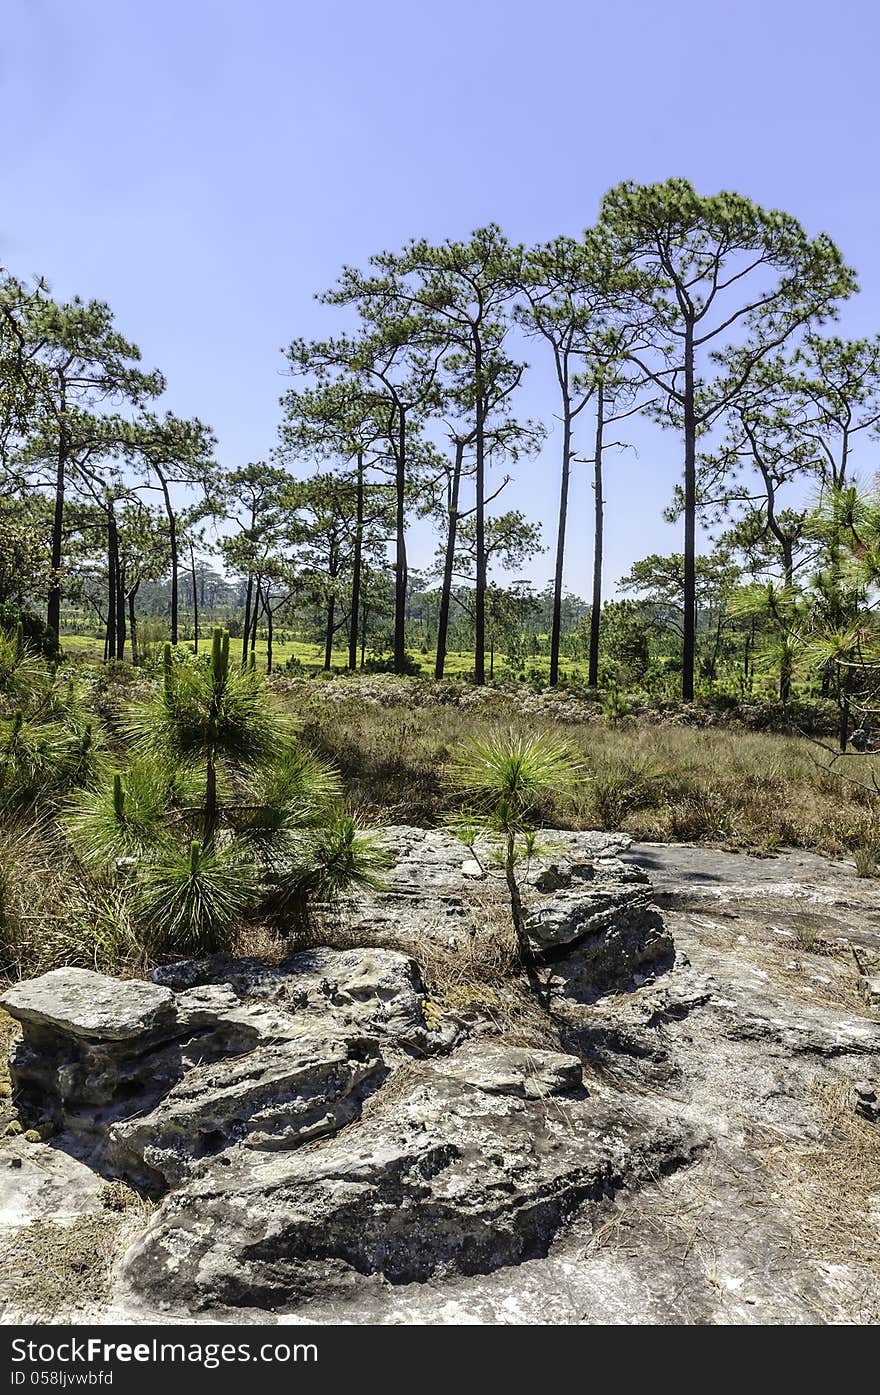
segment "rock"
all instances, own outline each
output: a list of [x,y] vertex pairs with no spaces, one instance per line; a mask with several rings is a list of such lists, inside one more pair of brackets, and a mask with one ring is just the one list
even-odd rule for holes
[[653,904],[650,886],[638,881],[607,877],[566,890],[560,890],[527,908],[524,926],[537,955],[552,965],[552,990],[585,1003],[615,989],[636,984],[671,966],[675,949],[658,908]]
[[[541,870],[533,877],[532,882],[537,890],[545,892],[551,892],[572,886],[573,872],[571,865],[567,863],[556,864],[552,863]],[[591,879],[593,872],[592,866],[583,869],[586,874],[582,879],[586,880]]]
[[636,929],[650,921],[651,929],[657,922],[659,915],[651,903],[650,891],[642,887],[599,882],[587,891],[581,888],[556,893],[526,909],[525,928],[534,949],[539,953],[572,945],[590,936],[600,935],[613,928],[621,929],[625,926]]
[[[377,1039],[387,1039],[396,1051],[417,1050],[420,1054],[450,1049],[461,1029],[431,1033],[422,1010],[424,992],[416,962],[396,950],[320,950],[296,955],[280,968],[223,958],[189,962],[162,976],[186,987],[175,991],[167,984],[123,982],[77,969],[76,994],[58,995],[52,973],[10,990],[8,1009],[22,1021],[23,1035],[10,1061],[19,1112],[26,1123],[49,1124],[81,1136],[104,1163],[152,1192],[179,1181],[197,1160],[247,1136],[253,1146],[290,1146],[352,1120],[367,1088],[385,1065]],[[84,1024],[119,1033],[125,1025],[126,1037],[85,1036]],[[142,1022],[140,1035],[133,1031],[139,1009]],[[152,999],[159,1012],[142,1009]],[[113,1009],[114,991],[123,1007]],[[98,1007],[88,1008],[89,993]]]
[[168,990],[141,980],[122,981],[84,969],[68,967],[54,970],[14,986],[0,997],[0,1005],[11,1016],[30,1028],[39,1027],[54,1033],[97,1041],[120,1042],[143,1036],[169,1023],[173,1015],[172,996]]
[[873,1123],[880,1122],[880,1099],[876,1088],[871,1082],[863,1081],[855,1084],[852,1093],[853,1106],[857,1114]]
[[467,859],[461,863],[461,873],[466,878],[474,880],[485,880],[486,874],[484,869],[476,859]]
[[379,1072],[383,1062],[376,1041],[346,1037],[343,1033],[301,1031],[282,1043],[264,1046],[238,1058],[190,1070],[151,1112],[114,1124],[109,1128],[109,1160],[119,1174],[152,1192],[160,1192],[186,1179],[196,1162],[242,1140],[251,1148],[288,1148],[346,1125],[359,1114],[366,1083]]
[[226,1152],[224,1168],[214,1167],[169,1196],[121,1264],[122,1285],[174,1312],[253,1304],[270,1309],[316,1295],[349,1289],[362,1276],[380,1276],[394,1284],[424,1281],[437,1272],[479,1274],[545,1254],[560,1226],[585,1204],[599,1205],[629,1179],[663,1173],[695,1157],[701,1140],[690,1125],[644,1106],[621,1113],[611,1101],[587,1096],[579,1084],[580,1062],[562,1056],[487,1043],[463,1048],[454,1067],[426,1062],[404,1094],[357,1127],[324,1141],[319,1148],[261,1158],[239,1147]]
[[865,975],[859,977],[859,991],[869,1007],[876,1008],[880,1007],[880,975]]
[[[440,1034],[426,1030],[417,960],[426,936],[461,934],[499,879],[472,884],[461,872],[461,849],[443,834],[402,830],[397,890],[351,902],[350,921],[413,949],[315,950],[277,966],[219,956],[158,970],[153,981],[171,992],[174,1014],[160,1029],[114,1043],[23,1025],[40,1054],[13,1058],[17,1100],[28,1128],[42,1120],[49,1097],[63,1104],[63,1125],[50,1144],[24,1141],[21,1124],[0,1141],[0,1306],[6,1321],[39,1321],[40,1285],[23,1291],[17,1277],[29,1221],[39,1222],[56,1271],[84,1252],[64,1247],[71,1220],[93,1245],[93,1219],[108,1220],[105,1179],[112,1145],[127,1150],[118,1166],[157,1191],[178,1180],[150,1213],[121,1182],[126,1250],[107,1297],[73,1297],[48,1315],[64,1321],[141,1323],[205,1313],[213,1320],[340,1322],[742,1324],[870,1323],[880,1321],[875,1211],[865,1195],[865,1139],[834,1124],[839,1100],[867,1122],[877,1101],[880,1024],[871,1010],[851,1007],[857,979],[849,944],[859,944],[869,965],[880,957],[876,886],[809,854],[785,852],[769,863],[707,847],[592,845],[587,856],[567,834],[530,875],[523,900],[530,911],[559,896],[646,890],[638,857],[662,896],[669,931],[644,923],[631,944],[611,922],[596,937],[619,936],[614,958],[632,971],[612,992],[594,996],[597,963],[586,964],[587,1003],[559,995],[546,1028],[549,1051],[505,1043],[488,1014],[478,1036],[439,1057]],[[805,927],[822,932],[821,979],[787,969],[793,937]],[[544,970],[559,976],[596,948],[589,934],[543,951]],[[677,953],[668,973],[653,977],[658,961],[636,962],[654,935],[675,935]]]
[[490,1093],[509,1094],[531,1099],[540,1099],[575,1089],[582,1084],[583,1072],[581,1061],[576,1056],[511,1046],[502,1051],[462,1052],[444,1064],[443,1072],[446,1077],[456,1079]]

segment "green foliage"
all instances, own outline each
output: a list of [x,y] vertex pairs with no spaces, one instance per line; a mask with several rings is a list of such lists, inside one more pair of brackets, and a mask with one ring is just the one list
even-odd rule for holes
[[312,895],[328,899],[351,885],[374,885],[388,857],[354,817],[340,809],[340,779],[334,767],[297,745],[289,717],[271,700],[263,678],[255,670],[230,663],[228,633],[216,629],[208,657],[197,659],[165,645],[158,696],[127,710],[123,731],[136,756],[124,769],[110,772],[70,801],[60,822],[82,863],[104,888],[104,896],[123,897],[129,924],[149,954],[202,953],[224,945],[244,916],[294,908]]
[[365,827],[351,814],[344,811],[335,813],[327,823],[315,832],[306,845],[303,867],[289,879],[299,895],[304,893],[319,900],[332,900],[342,892],[352,889],[376,890],[383,885],[383,875],[393,863],[393,856],[382,843],[379,835]]
[[42,620],[31,611],[9,601],[1,601],[0,606],[0,632],[14,633],[20,624],[25,647],[47,662],[55,662],[60,656],[60,650],[55,637]]
[[115,772],[110,780],[80,793],[69,806],[61,822],[83,863],[106,874],[120,858],[140,857],[168,841],[167,818],[171,791],[167,772],[160,766],[142,759],[129,764],[124,773]]
[[519,834],[527,829],[544,801],[575,784],[582,774],[582,767],[569,741],[543,733],[527,733],[510,728],[463,744],[452,758],[448,772],[449,787],[460,797],[472,814],[488,831]]
[[251,866],[234,844],[219,850],[193,841],[186,850],[172,848],[149,864],[139,882],[135,900],[136,915],[147,946],[155,954],[207,954],[223,947],[254,901],[255,887]]

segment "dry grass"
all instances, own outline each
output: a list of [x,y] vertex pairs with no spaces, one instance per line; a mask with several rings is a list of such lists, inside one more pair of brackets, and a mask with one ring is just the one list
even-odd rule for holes
[[753,1141],[754,1148],[784,1199],[787,1213],[795,1217],[798,1239],[819,1262],[853,1267],[871,1280],[863,1287],[858,1283],[849,1298],[855,1320],[864,1323],[880,1322],[880,1127],[855,1114],[849,1083],[817,1080],[813,1090],[820,1123],[819,1139],[801,1144],[762,1130]]
[[[874,868],[880,841],[880,807],[872,793],[830,772],[825,754],[808,738],[747,730],[730,725],[703,727],[630,719],[611,729],[596,717],[595,706],[566,696],[506,693],[393,680],[384,687],[350,683],[290,684],[283,690],[302,720],[304,737],[338,762],[352,799],[376,810],[384,821],[430,825],[442,820],[448,803],[443,774],[451,753],[465,737],[484,735],[499,722],[517,722],[567,736],[578,750],[588,772],[578,792],[551,800],[543,811],[547,824],[561,827],[622,829],[643,840],[704,841],[767,850],[783,845],[807,847],[832,856],[856,855],[862,876]],[[866,777],[873,764],[871,757],[854,757],[845,765],[849,775]]]
[[15,1231],[10,1237],[3,1255],[3,1265],[9,1301],[28,1314],[43,1319],[98,1305],[109,1297],[111,1271],[117,1256],[143,1223],[148,1207],[138,1199],[136,1203],[120,1208],[108,1208],[105,1214],[90,1214],[68,1222],[35,1221]]

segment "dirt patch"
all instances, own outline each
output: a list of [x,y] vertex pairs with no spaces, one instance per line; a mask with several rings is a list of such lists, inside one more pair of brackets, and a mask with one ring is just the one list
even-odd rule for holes
[[8,1279],[10,1302],[33,1316],[52,1317],[62,1311],[66,1314],[103,1302],[109,1296],[111,1271],[116,1257],[144,1221],[145,1205],[138,1199],[136,1204],[102,1214],[90,1214],[69,1222],[35,1221],[17,1231],[9,1240],[3,1258],[3,1267]]
[[880,1323],[880,1126],[861,1118],[853,1107],[850,1084],[817,1080],[813,1093],[820,1121],[819,1138],[807,1143],[796,1143],[765,1128],[755,1128],[751,1146],[785,1198],[785,1211],[794,1218],[799,1241],[821,1264],[836,1264],[868,1275],[871,1282],[855,1284],[848,1298],[855,1322]]

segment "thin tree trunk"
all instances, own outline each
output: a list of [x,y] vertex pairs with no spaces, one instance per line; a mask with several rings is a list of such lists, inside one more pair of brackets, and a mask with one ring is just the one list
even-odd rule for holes
[[685,459],[684,520],[684,596],[682,671],[682,698],[686,701],[693,700],[696,645],[696,432],[693,327],[688,320],[685,331],[685,376],[684,409]]
[[135,598],[137,587],[130,588],[127,599],[128,605],[129,629],[131,645],[132,665],[137,666],[139,660],[137,645],[137,626],[135,610]]
[[356,525],[352,566],[352,580],[349,634],[348,669],[353,672],[357,667],[358,625],[357,624],[360,602],[364,514],[364,482],[363,451],[358,451],[357,456],[356,514]]
[[252,597],[253,587],[253,575],[249,570],[247,580],[247,584],[243,632],[242,655],[241,664],[243,668],[246,666],[251,618]]
[[531,988],[540,1002],[544,1000],[544,988],[539,977],[534,953],[525,928],[520,889],[516,876],[515,836],[508,833],[506,841],[505,873],[517,946],[520,960],[526,973]]
[[365,598],[362,606],[361,619],[360,665],[361,670],[364,668],[367,637],[368,615],[368,604]]
[[843,668],[840,680],[839,747],[842,753],[847,750],[848,740],[850,709],[849,676],[849,668]]
[[207,763],[205,803],[204,840],[205,846],[209,845],[213,840],[217,822],[218,809],[216,767],[213,760],[209,759]]
[[257,639],[259,612],[261,604],[262,588],[262,578],[258,575],[255,580],[255,591],[252,616],[250,642],[250,658],[252,662],[255,658],[255,654]]
[[117,530],[116,565],[117,597],[116,602],[116,657],[118,661],[124,661],[127,634],[126,629],[126,597],[123,570],[119,555]]
[[476,418],[475,447],[475,475],[476,493],[475,526],[476,562],[475,575],[475,653],[474,676],[477,686],[485,684],[485,600],[487,584],[487,560],[485,548],[485,464],[484,407],[482,373],[482,350],[478,335],[475,340],[475,376]]
[[406,442],[405,409],[398,405],[398,442],[396,466],[396,550],[395,573],[394,659],[395,672],[402,673],[405,666],[405,611],[408,579],[405,531]]
[[604,530],[603,467],[604,405],[604,389],[601,380],[597,388],[596,428],[594,462],[594,548],[592,600],[588,662],[588,685],[593,688],[598,686],[599,653],[601,621]]
[[115,518],[111,508],[107,516],[107,561],[108,583],[108,609],[104,655],[106,663],[116,658],[118,579],[118,544]]
[[162,471],[157,468],[156,472],[162,489],[169,532],[169,541],[171,568],[170,601],[170,638],[172,645],[178,644],[179,576],[179,567],[177,522],[171,499],[167,481]]
[[551,623],[549,676],[549,686],[556,686],[558,681],[564,572],[564,561],[570,475],[571,425],[570,408],[566,395],[564,399],[562,463],[561,479]]
[[464,442],[456,442],[455,461],[450,485],[446,550],[438,622],[435,668],[435,679],[440,680],[444,675],[456,543],[457,537],[459,493],[464,451]]
[[323,669],[329,671],[332,665],[332,653],[334,633],[335,607],[335,593],[331,592],[328,598],[325,640],[325,649]]
[[191,568],[192,590],[193,613],[194,621],[194,652],[198,655],[199,647],[199,608],[197,579],[195,561],[194,550],[191,540],[189,546]]
[[58,641],[60,634],[60,610],[61,596],[60,573],[63,550],[63,528],[68,442],[65,423],[66,401],[65,389],[62,384],[60,398],[58,451],[56,470],[51,556],[52,572],[47,599],[47,627]]
[[273,613],[268,595],[264,602],[264,609],[267,619],[267,673],[271,674],[273,665]]

